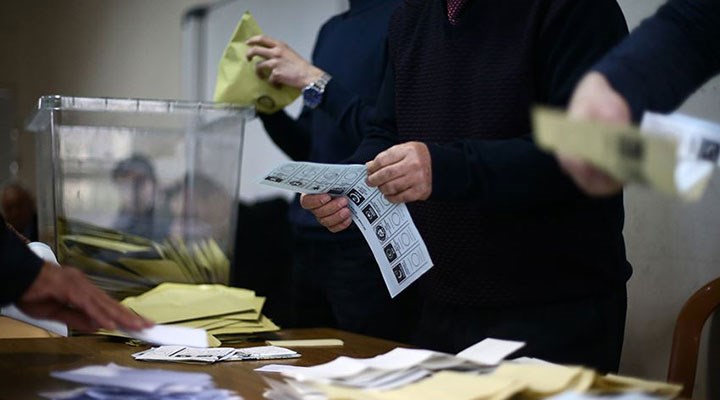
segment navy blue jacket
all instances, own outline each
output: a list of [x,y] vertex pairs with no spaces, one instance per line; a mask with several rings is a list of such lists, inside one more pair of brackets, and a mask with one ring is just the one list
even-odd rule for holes
[[[363,137],[369,116],[374,113],[374,106],[385,73],[387,28],[390,18],[400,1],[396,0],[350,0],[350,10],[333,17],[323,25],[318,35],[312,58],[313,64],[330,74],[333,78],[326,87],[323,100],[317,109],[304,108],[296,120],[283,111],[270,115],[259,115],[265,128],[274,142],[293,160],[326,163],[337,163],[353,154]],[[318,224],[312,214],[301,208],[297,196],[290,209],[290,219],[300,234],[336,239],[350,235],[360,235],[355,228],[341,235],[334,235]]]
[[628,102],[631,108],[634,120],[639,120],[645,110],[660,112],[668,112],[674,110],[691,94],[714,75],[720,73],[720,0],[670,0],[652,17],[646,20],[623,42],[600,61],[594,68],[605,75],[611,84]]

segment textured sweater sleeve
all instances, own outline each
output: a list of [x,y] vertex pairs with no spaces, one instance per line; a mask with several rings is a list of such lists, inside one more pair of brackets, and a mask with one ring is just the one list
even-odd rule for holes
[[712,76],[720,72],[720,0],[670,0],[652,17],[646,20],[623,42],[599,62],[594,68],[606,76],[611,84],[630,103],[634,120],[639,120],[645,110],[668,112],[680,106],[682,102]]
[[398,139],[395,115],[395,76],[392,64],[389,60],[386,65],[383,82],[379,91],[376,106],[368,120],[365,136],[353,155],[348,159],[343,161],[343,163],[364,163],[373,159],[378,154],[388,148],[398,143]]
[[[428,144],[432,161],[433,187],[431,200],[462,200],[475,202],[478,206],[508,212],[527,211],[586,198],[560,169],[554,157],[539,150],[528,133],[526,137],[504,140],[468,139],[447,144]],[[628,33],[621,10],[614,1],[597,0],[554,1],[536,42],[536,58],[535,65],[537,101],[557,106],[565,106],[577,81],[599,58],[622,39]]]
[[36,278],[43,263],[17,236],[6,227],[4,219],[0,218],[0,306],[17,301]]

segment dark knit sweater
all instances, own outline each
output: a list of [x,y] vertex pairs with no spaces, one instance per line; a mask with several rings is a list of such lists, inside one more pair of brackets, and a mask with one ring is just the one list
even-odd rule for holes
[[15,234],[7,228],[4,220],[0,215],[0,305],[4,305],[19,300],[22,295],[36,278],[43,263],[43,261],[32,252]]
[[553,157],[539,151],[530,138],[529,107],[535,103],[565,105],[579,77],[603,54],[626,35],[627,29],[620,9],[613,0],[555,0],[469,1],[456,26],[447,23],[444,0],[406,1],[393,18],[388,35],[391,61],[378,102],[375,126],[355,154],[352,161],[366,161],[397,141],[424,141],[431,151],[433,188],[430,200],[410,204],[411,212],[436,266],[422,279],[427,296],[441,302],[482,307],[544,303],[616,289],[628,280],[631,270],[624,253],[622,196],[601,200],[585,197],[560,170]]
[[653,17],[646,20],[634,31],[630,37],[601,60],[594,68],[605,75],[611,84],[630,104],[634,120],[640,120],[644,111],[669,112],[680,106],[683,101],[706,81],[720,72],[720,0],[671,0],[661,7]]

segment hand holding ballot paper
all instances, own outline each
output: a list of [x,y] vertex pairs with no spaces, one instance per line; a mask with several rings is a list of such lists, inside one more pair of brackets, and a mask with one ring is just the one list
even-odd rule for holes
[[[562,161],[567,171],[586,192],[596,195],[610,195],[620,190],[619,182],[633,182],[642,183],[665,193],[679,196],[685,200],[692,201],[700,198],[718,161],[718,153],[720,149],[720,126],[701,120],[677,114],[665,115],[646,113],[640,128],[614,124],[574,120],[558,112],[545,109],[536,109],[533,114],[536,140],[541,147],[557,152],[561,158],[570,157],[570,161]],[[585,162],[599,168],[602,172],[591,169]]]
[[367,173],[364,165],[340,165],[298,162],[291,162],[280,165],[264,177],[260,183],[267,185],[306,194],[324,194],[340,198],[336,201],[340,207],[349,206],[348,217],[354,221],[367,241],[378,264],[391,296],[393,298],[433,266],[425,244],[414,224],[407,208],[404,203],[390,203],[377,188],[372,188],[366,183]]

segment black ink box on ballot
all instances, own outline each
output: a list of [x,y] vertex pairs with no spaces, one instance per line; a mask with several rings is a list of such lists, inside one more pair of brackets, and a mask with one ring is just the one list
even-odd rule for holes
[[140,294],[163,282],[194,283],[228,283],[233,250],[243,139],[245,122],[254,117],[254,109],[223,104],[179,101],[46,96],[39,99],[38,107],[29,120],[27,129],[34,133],[36,145],[38,215],[41,241],[51,245],[61,263],[76,266],[88,274],[92,281],[118,299]]

